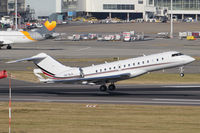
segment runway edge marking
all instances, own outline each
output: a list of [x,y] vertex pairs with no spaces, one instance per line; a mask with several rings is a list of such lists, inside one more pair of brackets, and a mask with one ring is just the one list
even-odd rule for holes
[[[157,101],[161,99],[150,99],[153,101],[114,101],[110,100],[112,101],[106,100],[64,100],[58,99],[60,100],[56,99],[55,100],[43,99],[21,99],[13,98],[13,101],[20,101],[18,102],[22,101],[23,103],[23,101],[40,102],[71,102],[78,103],[76,102],[81,103],[103,103],[124,104],[131,104],[129,103],[136,104],[164,104],[181,105],[200,105],[200,102],[196,102],[192,101],[191,102],[187,101],[188,102],[183,101],[179,101],[175,102],[171,101]],[[1,101],[6,100],[8,99],[6,98],[0,98]]]

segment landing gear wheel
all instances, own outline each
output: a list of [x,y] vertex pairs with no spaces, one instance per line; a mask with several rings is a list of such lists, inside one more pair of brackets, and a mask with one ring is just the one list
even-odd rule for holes
[[107,91],[107,86],[105,85],[101,85],[99,89],[101,89],[99,90],[103,92]]
[[183,77],[184,77],[184,73],[180,73],[180,76]]
[[117,87],[113,84],[112,84],[108,86],[108,88],[110,91],[114,91],[116,88]]
[[11,49],[13,48],[9,45],[8,44],[7,49]]
[[180,76],[183,77],[184,77],[184,67],[180,67]]

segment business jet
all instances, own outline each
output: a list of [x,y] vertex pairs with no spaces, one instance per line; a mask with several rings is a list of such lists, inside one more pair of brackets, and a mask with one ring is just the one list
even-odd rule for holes
[[56,21],[53,21],[55,17],[55,14],[53,14],[49,16],[49,20],[45,21],[44,25],[41,28],[34,31],[0,31],[0,50],[3,46],[7,46],[7,49],[12,49],[12,44],[27,43],[29,43],[44,40],[50,38],[53,34],[55,30],[56,25]]
[[[176,67],[181,67],[180,75],[183,77],[184,75],[183,66],[188,64],[194,61],[195,59],[187,55],[185,55],[179,52],[173,51],[161,53],[151,55],[134,58],[107,63],[106,61],[104,64],[90,66],[81,68],[82,67],[72,67],[66,66],[60,63],[45,53],[41,53],[32,57],[13,61],[7,62],[8,63],[14,63],[24,61],[33,61],[34,63],[39,69],[34,69],[34,74],[38,77],[41,82],[48,83],[56,83],[73,84],[96,85],[100,85],[100,91],[113,91],[116,89],[115,82],[128,79],[137,77],[146,73],[159,70]],[[109,85],[107,88],[107,83]]]

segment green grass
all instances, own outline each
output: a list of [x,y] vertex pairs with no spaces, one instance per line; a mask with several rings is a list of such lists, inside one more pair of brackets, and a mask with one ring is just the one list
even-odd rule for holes
[[192,57],[195,58],[196,61],[200,61],[200,57],[194,56],[196,57]]
[[126,59],[128,58],[122,58],[115,57],[111,58],[66,58],[58,59],[58,61],[63,62],[105,62],[105,61],[109,62],[116,61],[120,59],[121,60]]
[[142,76],[140,76],[136,78],[131,79],[118,82],[120,84],[199,84],[200,82],[200,74],[185,74],[185,76],[184,77],[180,77],[180,75],[178,74],[160,73],[148,73],[150,74],[146,74]]
[[[130,58],[134,58],[132,57],[124,57],[118,58],[120,57],[116,57],[110,58],[112,57],[108,58],[62,58],[58,59],[58,61],[63,62],[100,62],[101,63],[106,61],[109,62],[121,60],[129,59]],[[196,59],[196,61],[200,61],[200,57],[198,56],[196,56],[192,57]],[[165,45],[167,44],[162,44]]]
[[28,71],[8,71],[9,74],[11,74],[13,79],[25,81],[30,82],[36,82],[34,83],[38,82],[39,82],[39,81],[35,75],[34,75],[32,70]]
[[[121,60],[123,60],[128,59],[133,57],[119,57],[121,58],[117,57],[111,57],[109,58],[62,58],[56,59],[60,62],[84,62],[82,63],[87,62],[96,62],[101,63],[106,61],[109,62]],[[196,57],[192,57],[196,59],[196,61],[200,61],[200,57],[198,56],[194,56]],[[5,62],[12,61],[10,60],[2,60]],[[164,43],[163,45],[165,45]]]
[[[96,108],[87,108],[86,105],[88,104],[79,104],[57,103],[22,103],[16,102],[12,104],[12,132],[17,133],[53,133],[57,132],[62,133],[196,133],[200,132],[200,107],[190,106],[161,106],[139,105],[128,105],[98,104]],[[0,133],[4,133],[8,132],[8,103],[0,103]]]

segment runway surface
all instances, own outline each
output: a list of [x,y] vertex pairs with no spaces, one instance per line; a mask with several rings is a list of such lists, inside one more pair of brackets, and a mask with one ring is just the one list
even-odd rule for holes
[[[155,105],[191,105],[200,106],[200,85],[117,85],[117,90],[114,92],[99,92],[98,86],[83,86],[79,85],[47,84],[36,84],[19,81],[12,80],[12,100],[18,102],[55,102],[78,103],[88,103],[97,104],[101,103],[106,104],[132,104]],[[8,101],[8,79],[0,80],[0,101]]]

